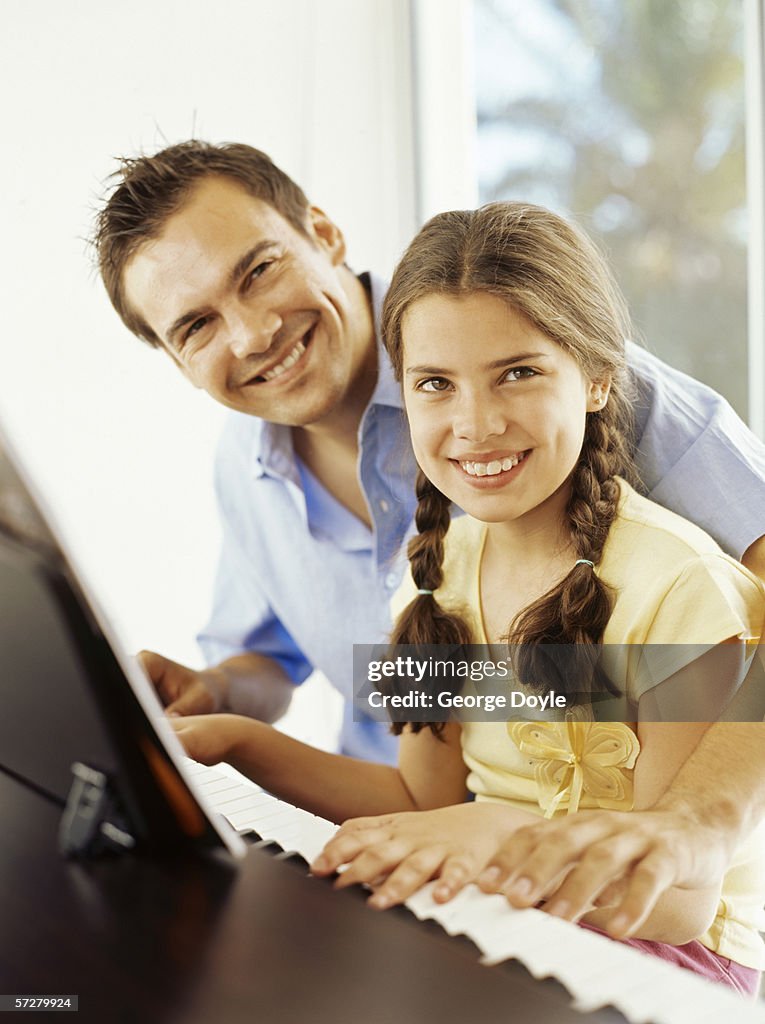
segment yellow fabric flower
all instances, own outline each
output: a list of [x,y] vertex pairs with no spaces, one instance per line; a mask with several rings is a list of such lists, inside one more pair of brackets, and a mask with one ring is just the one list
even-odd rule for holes
[[522,752],[536,761],[534,768],[540,806],[548,819],[559,809],[566,807],[569,814],[577,812],[583,792],[604,808],[630,810],[633,802],[633,784],[631,772],[640,750],[639,742],[634,732],[624,724],[574,721],[529,723],[515,721],[507,724],[509,736]]

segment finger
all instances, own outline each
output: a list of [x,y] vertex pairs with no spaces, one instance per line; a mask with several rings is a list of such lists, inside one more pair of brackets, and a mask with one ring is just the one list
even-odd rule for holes
[[644,836],[627,833],[610,836],[589,848],[558,885],[551,885],[546,894],[548,902],[545,910],[552,915],[575,921],[592,908],[604,890],[630,872],[634,866],[647,851]]
[[311,863],[310,868],[311,873],[321,876],[332,874],[342,865],[351,861],[368,845],[381,842],[387,834],[381,830],[370,829],[345,832],[341,829],[325,846],[317,858]]
[[135,657],[147,672],[153,664],[158,664],[165,660],[163,656],[154,651],[143,649],[137,653]]
[[520,829],[495,853],[477,879],[479,887],[486,892],[499,892],[520,867],[528,858],[538,843],[540,833],[537,825]]
[[166,706],[179,697],[179,683],[177,677],[172,670],[181,667],[174,662],[155,652],[147,650],[141,650],[136,658],[154,686],[160,698]]
[[[569,859],[569,855],[564,851],[556,851],[555,847],[551,846],[549,837],[545,837],[546,841],[533,847],[531,841],[527,840],[524,847],[529,851],[522,863],[517,866],[500,854],[481,877],[480,882],[485,891],[501,892],[513,906],[520,907],[534,906],[564,877],[568,869],[564,866]],[[536,839],[541,840],[539,834]]]
[[370,816],[354,818],[346,820],[339,829],[338,834],[349,832],[363,831],[373,829],[385,829],[390,827],[394,822],[398,818],[404,817],[404,814],[390,814],[388,815]]
[[[183,691],[180,695],[167,704],[165,709],[168,716],[189,716],[212,711],[212,705],[208,709],[201,704],[199,688],[194,687],[189,687]],[[168,687],[164,685],[163,689],[167,691]]]
[[669,852],[662,850],[654,850],[637,865],[628,879],[626,893],[613,914],[606,921],[604,928],[616,938],[627,938],[638,930],[653,910],[659,898],[675,882],[675,867]]
[[[494,891],[502,891],[513,905],[519,907],[532,906],[555,891],[572,867],[576,868],[582,858],[588,856],[596,843],[613,829],[613,819],[596,814],[582,815],[579,821],[567,819],[557,824],[553,823],[521,830],[508,840],[497,859],[500,872]],[[589,873],[584,874],[585,883],[589,881]],[[527,837],[520,834],[527,831]]]
[[438,882],[433,892],[433,897],[436,902],[445,903],[451,899],[477,876],[479,866],[473,856],[464,852],[459,854],[448,856],[442,866]]
[[625,896],[627,891],[627,877],[622,877],[606,886],[594,900],[594,906],[599,909],[614,909],[621,903]]
[[367,901],[372,908],[383,910],[403,902],[436,874],[444,858],[444,847],[436,846],[417,850],[405,857],[397,867],[391,871],[388,878]]
[[373,884],[381,878],[386,878],[411,852],[411,845],[399,839],[388,839],[362,849],[336,879],[334,886],[338,889],[343,889],[355,884]]
[[183,747],[187,756],[194,760],[200,761],[201,752],[197,749],[196,736],[195,730],[188,725],[188,721],[181,718],[170,719],[170,723]]

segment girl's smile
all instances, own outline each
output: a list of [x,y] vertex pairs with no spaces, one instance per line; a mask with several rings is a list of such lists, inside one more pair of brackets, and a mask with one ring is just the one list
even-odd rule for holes
[[490,453],[484,455],[464,456],[450,460],[461,474],[468,477],[466,483],[482,490],[503,486],[518,474],[525,465],[532,450],[527,450],[510,454]]

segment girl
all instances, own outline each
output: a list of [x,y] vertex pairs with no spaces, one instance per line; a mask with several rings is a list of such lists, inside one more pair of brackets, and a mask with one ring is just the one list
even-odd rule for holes
[[[404,644],[519,643],[517,665],[522,681],[543,675],[542,644],[573,644],[567,679],[581,679],[593,645],[606,644],[607,675],[620,696],[622,722],[593,722],[590,707],[572,703],[564,722],[447,724],[443,734],[456,748],[458,735],[471,789],[479,801],[547,814],[587,807],[647,808],[658,798],[694,746],[706,726],[652,721],[693,709],[693,718],[716,717],[730,695],[713,686],[701,695],[698,662],[691,673],[683,670],[703,646],[758,635],[763,616],[761,585],[697,528],[642,498],[622,478],[632,474],[626,446],[629,424],[623,348],[630,329],[624,305],[600,256],[582,233],[549,212],[523,204],[509,203],[437,216],[418,234],[395,273],[382,316],[385,342],[404,393],[415,455],[419,464],[417,534],[409,549],[411,577],[393,603],[399,614],[392,641]],[[719,977],[734,961],[752,970],[738,970],[737,984],[754,991],[756,969],[764,963],[757,929],[765,890],[753,843],[751,865],[741,852],[720,893],[670,893],[638,934],[657,951]],[[442,877],[436,892],[445,900],[477,873],[479,856],[431,814],[347,824],[326,850],[320,872],[351,862],[340,884],[389,877],[372,900],[379,907],[398,900],[435,873]],[[661,941],[680,945],[703,936],[680,954],[661,948]],[[455,808],[466,828],[476,807]],[[451,502],[470,514],[450,523]],[[603,915],[595,911],[586,920],[596,925]]]
[[[695,718],[716,717],[730,693],[713,682],[736,677],[729,664],[701,684],[687,645],[715,646],[758,634],[765,610],[760,583],[694,526],[640,497],[623,478],[630,471],[625,438],[629,423],[622,340],[630,333],[624,305],[598,252],[578,230],[544,209],[509,203],[437,216],[415,238],[394,275],[383,313],[384,339],[403,392],[419,467],[417,533],[409,548],[411,577],[397,597],[394,642],[452,644],[513,641],[521,686],[545,674],[544,644],[566,644],[576,662],[556,684],[558,690],[590,667],[592,652],[605,643],[607,680],[601,687],[620,707],[622,722],[595,722],[590,705],[569,690],[565,721],[409,725],[403,728],[398,769],[337,758],[292,741],[259,722],[217,715],[214,731],[192,718],[175,725],[193,757],[210,763],[225,759],[282,797],[339,822],[355,814],[384,814],[347,823],[311,868],[320,875],[349,864],[336,885],[385,880],[369,901],[380,909],[400,901],[430,878],[439,877],[436,898],[446,899],[478,875],[507,836],[537,818],[587,807],[647,808],[658,798],[704,732],[703,723],[658,723],[659,711],[676,719],[692,684],[708,702],[694,701]],[[721,893],[669,891],[641,926],[638,938],[662,956],[670,945],[690,944],[684,955],[691,967],[752,991],[763,959],[757,930],[765,889],[756,849],[739,850]],[[469,515],[449,521],[452,502]],[[585,919],[595,927],[603,919],[596,910]],[[466,787],[478,798],[465,805]]]

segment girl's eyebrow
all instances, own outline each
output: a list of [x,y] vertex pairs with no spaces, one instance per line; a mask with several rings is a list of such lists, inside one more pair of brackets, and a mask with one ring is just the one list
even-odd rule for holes
[[[529,361],[537,361],[549,358],[548,353],[538,352],[530,352],[492,361],[483,367],[487,370],[495,370],[512,365]],[[427,374],[435,376],[440,375],[446,375],[455,372],[444,367],[438,367],[430,365],[419,365],[405,369],[406,375],[416,375]]]

